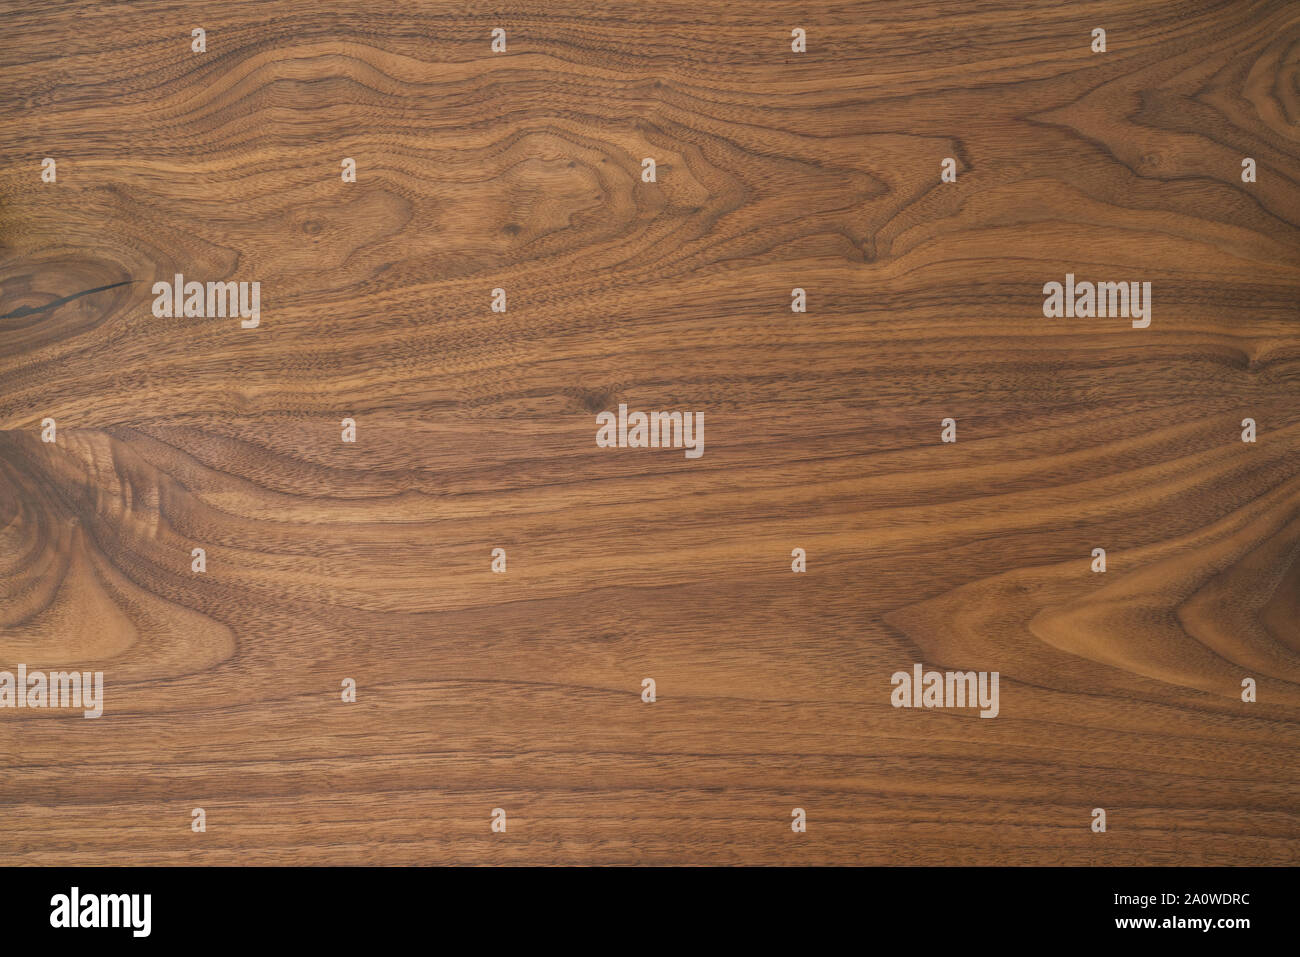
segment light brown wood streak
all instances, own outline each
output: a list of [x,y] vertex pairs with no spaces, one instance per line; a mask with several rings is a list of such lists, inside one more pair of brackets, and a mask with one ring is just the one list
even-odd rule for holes
[[[103,669],[106,714],[0,710],[0,863],[1295,863],[1300,848],[1300,7],[1280,0],[1140,2],[516,3],[481,13],[446,3],[284,3],[5,4],[0,84],[0,667]],[[1001,672],[1001,714],[891,709],[889,676],[913,664]],[[594,414],[618,406],[705,412],[706,453],[596,449]],[[262,324],[152,316],[150,285],[173,276],[262,282]],[[1064,276],[1153,282],[1153,321],[1043,318],[1041,287]],[[508,29],[508,53],[489,52],[491,27]],[[958,419],[959,442],[939,443],[942,417]],[[358,420],[356,445],[339,443],[341,417]],[[808,833],[790,833],[791,807],[808,809]],[[808,573],[790,573],[791,548],[808,549]],[[343,676],[357,678],[358,703],[338,701]],[[1259,702],[1240,701],[1242,676],[1259,680]],[[208,53],[190,53],[191,27],[207,29]],[[357,158],[358,182],[340,183],[341,157]],[[657,158],[658,183],[640,182],[641,157]],[[943,157],[958,158],[958,182],[939,183]],[[789,52],[794,26],[809,30],[808,53]],[[43,156],[58,159],[58,183],[39,181]],[[190,573],[193,546],[207,548],[208,573]],[[492,288],[508,289],[509,312],[489,311]],[[509,811],[507,834],[488,831],[495,806]],[[794,286],[808,290],[808,314],[789,311]],[[1108,549],[1107,574],[1088,571],[1095,546]],[[1258,160],[1258,183],[1240,182],[1243,156]],[[58,444],[39,441],[44,416],[58,421]],[[1257,444],[1238,439],[1245,416],[1260,424]],[[496,546],[510,556],[505,576],[488,570]],[[1096,806],[1108,809],[1107,834],[1088,829]],[[190,833],[190,808],[202,806],[209,830]],[[657,679],[658,702],[640,702],[644,676]],[[1096,26],[1107,29],[1108,53],[1088,49]]]

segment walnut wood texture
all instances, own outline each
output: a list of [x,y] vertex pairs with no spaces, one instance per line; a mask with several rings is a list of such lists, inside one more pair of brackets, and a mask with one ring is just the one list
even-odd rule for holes
[[[0,863],[1295,863],[1300,845],[1300,9],[1287,1],[764,3],[356,3],[6,3],[0,66],[0,669],[102,669],[106,713],[0,709]],[[1001,672],[1001,715],[890,707],[890,674],[914,663]],[[595,448],[595,412],[628,407],[704,411],[706,453]],[[1065,277],[1153,283],[1151,328],[1120,319],[1044,319],[1042,285]],[[262,282],[262,321],[153,317],[151,285],[179,271],[189,279]],[[808,30],[808,53],[790,52],[791,28]],[[357,419],[356,445],[339,441],[342,417]],[[807,289],[808,313],[791,313],[791,288]],[[192,547],[207,548],[207,573],[190,572]],[[357,679],[358,703],[339,701],[342,678]],[[958,420],[957,444],[939,442],[945,416]],[[807,574],[790,572],[793,547],[808,550]],[[940,183],[942,158],[957,159],[958,182]],[[507,289],[508,313],[489,310],[492,288]],[[492,808],[507,809],[507,833],[490,833]],[[1092,548],[1108,550],[1108,572],[1090,572]],[[791,833],[794,806],[808,810],[808,833]],[[340,181],[343,156],[358,160],[357,183]],[[1107,809],[1107,834],[1089,830],[1093,807]],[[1242,677],[1258,680],[1258,702],[1241,702]],[[206,808],[207,833],[191,833],[191,808]],[[494,26],[507,29],[507,53],[489,51]],[[1241,158],[1257,160],[1258,182],[1241,182]],[[507,549],[508,572],[490,572],[494,547]],[[194,26],[207,30],[207,53],[190,52]],[[658,183],[640,181],[645,156],[657,159]],[[1090,51],[1092,28],[1107,30],[1107,53]],[[41,442],[42,418],[57,420],[57,443]],[[1258,442],[1240,441],[1244,417],[1258,421]],[[640,701],[642,678],[657,680],[658,701]],[[45,156],[57,159],[57,183],[40,181]]]

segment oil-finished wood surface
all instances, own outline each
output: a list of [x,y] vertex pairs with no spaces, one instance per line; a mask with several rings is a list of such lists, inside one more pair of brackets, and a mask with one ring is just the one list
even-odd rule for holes
[[[462,4],[281,2],[5,4],[0,83],[0,668],[103,670],[106,713],[0,709],[0,863],[1295,863],[1300,852],[1300,10],[1284,0],[1125,2],[513,3],[479,13]],[[1000,714],[890,707],[890,675],[913,666],[1000,672]],[[705,454],[595,447],[595,414],[618,407],[704,412]],[[180,271],[188,279],[262,282],[261,327],[226,318],[154,318],[150,287]],[[1043,318],[1043,283],[1079,279],[1152,282],[1152,320]],[[807,809],[808,833],[791,832],[791,808]],[[356,418],[357,443],[340,442],[341,418]],[[958,442],[940,442],[942,418],[958,420]],[[808,313],[790,311],[792,288],[807,289]],[[507,809],[507,833],[490,832],[492,808]],[[807,573],[791,573],[791,549],[807,549]],[[642,157],[657,159],[657,183],[641,182]],[[792,28],[808,30],[808,52],[791,52]],[[357,182],[340,181],[341,158],[357,159]],[[207,573],[191,573],[193,547],[207,549]],[[957,182],[939,182],[944,157],[957,159]],[[1092,28],[1107,30],[1107,53],[1090,51]],[[1242,158],[1257,160],[1258,182],[1241,182]],[[1258,680],[1258,702],[1240,700],[1245,676]],[[1107,549],[1107,572],[1089,570],[1094,547]]]

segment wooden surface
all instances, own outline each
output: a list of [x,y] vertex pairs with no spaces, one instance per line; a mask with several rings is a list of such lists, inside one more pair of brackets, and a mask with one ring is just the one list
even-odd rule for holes
[[[470,14],[463,4],[6,3],[0,67],[0,668],[102,669],[106,713],[0,710],[0,863],[1296,863],[1300,838],[1300,7],[1282,0],[1165,2],[517,3]],[[913,666],[999,671],[1001,714],[891,708],[890,674]],[[595,447],[595,414],[618,407],[704,411],[705,454]],[[1153,284],[1153,320],[1044,318],[1042,286],[1067,274]],[[189,279],[261,281],[262,321],[153,317],[151,285],[179,271]],[[942,158],[957,158],[958,182],[940,183]],[[807,289],[808,313],[791,313],[791,288]],[[808,52],[791,53],[791,28],[808,30]],[[507,29],[507,53],[490,52],[492,27]],[[1240,700],[1242,677],[1258,679],[1258,702]],[[356,418],[357,443],[340,442],[341,418]],[[1107,573],[1089,571],[1092,548],[1107,549]],[[488,308],[494,287],[508,290],[508,313]],[[343,156],[357,159],[357,183],[340,181]],[[1258,182],[1241,182],[1242,157],[1258,161]],[[507,809],[507,833],[491,833],[492,808]],[[207,573],[190,572],[194,546],[207,549]],[[794,806],[807,809],[808,833],[791,832]],[[1240,441],[1242,418],[1258,421],[1258,442]],[[190,52],[194,26],[207,30],[207,53]],[[791,573],[794,547],[808,550],[807,573]],[[1107,53],[1090,51],[1092,28],[1107,30]],[[951,416],[959,441],[940,442],[940,419]],[[1107,809],[1107,833],[1090,830],[1093,807]],[[57,158],[57,183],[40,181],[45,156]],[[657,183],[640,181],[645,156],[657,158]]]

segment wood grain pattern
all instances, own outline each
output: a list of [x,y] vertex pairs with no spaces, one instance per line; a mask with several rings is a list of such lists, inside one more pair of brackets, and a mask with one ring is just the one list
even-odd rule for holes
[[[0,863],[1296,863],[1300,841],[1300,7],[1285,0],[652,3],[362,4],[286,2],[5,4],[0,69],[0,667],[103,669],[106,714],[0,710]],[[1001,715],[891,708],[889,675],[913,664],[1001,672]],[[596,449],[594,414],[619,404],[706,412],[706,453]],[[262,323],[152,316],[150,285],[174,275],[262,282]],[[1042,318],[1042,284],[1065,276],[1153,283],[1153,321]],[[357,419],[357,444],[339,442],[341,417]],[[938,441],[943,417],[958,419],[958,443]],[[808,573],[791,574],[791,548],[808,549]],[[791,833],[791,807],[808,809],[808,833]],[[658,159],[658,183],[640,181],[641,157]],[[808,53],[790,53],[791,28],[808,30]],[[489,52],[492,27],[507,28],[508,52]],[[344,676],[358,680],[357,704],[338,701]],[[207,548],[207,574],[190,573],[193,546]],[[508,573],[490,573],[492,548],[507,548]],[[1108,53],[1089,51],[1091,28],[1107,29]],[[1242,676],[1258,679],[1259,701],[1240,701]],[[58,183],[40,182],[44,156],[58,158]],[[358,159],[357,183],[339,181],[343,156]],[[488,309],[493,287],[508,289],[508,313]],[[794,286],[808,290],[809,312],[790,312]],[[488,830],[496,806],[509,812],[506,835]],[[207,53],[190,52],[192,27],[207,29]],[[1257,159],[1258,183],[1240,182],[1244,156]],[[1106,575],[1088,570],[1096,546],[1110,556]],[[1096,806],[1108,809],[1108,833],[1089,831]],[[957,183],[938,179],[946,156],[958,158]],[[1256,445],[1238,437],[1245,416],[1260,426]],[[58,421],[58,443],[40,441],[45,416]]]

